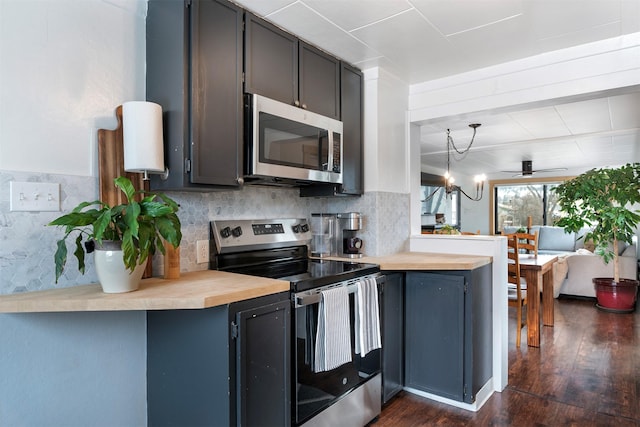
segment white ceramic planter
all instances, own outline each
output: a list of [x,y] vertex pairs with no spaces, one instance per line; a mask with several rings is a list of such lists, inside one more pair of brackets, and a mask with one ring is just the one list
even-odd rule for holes
[[120,247],[120,242],[104,241],[101,248],[96,245],[95,254],[95,262],[98,279],[105,293],[122,293],[137,290],[146,266],[146,262],[136,267],[133,272],[126,269],[123,259],[123,253]]

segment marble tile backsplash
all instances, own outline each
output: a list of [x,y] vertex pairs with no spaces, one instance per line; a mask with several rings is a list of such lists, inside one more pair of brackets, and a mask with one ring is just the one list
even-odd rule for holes
[[[54,227],[46,227],[47,223],[73,208],[82,201],[98,199],[98,178],[91,177],[4,171],[0,171],[0,295],[97,282],[92,256],[86,260],[86,271],[83,275],[78,272],[75,257],[70,254],[64,274],[56,285],[53,258],[57,240],[62,237],[62,231]],[[241,190],[204,193],[182,192],[168,192],[180,205],[179,217],[182,224],[183,239],[180,249],[182,272],[208,269],[208,264],[196,264],[196,240],[209,240],[209,221],[216,219],[235,219],[300,217],[308,219],[313,212],[361,212],[364,216],[364,229],[359,235],[364,243],[363,252],[367,255],[385,255],[406,249],[409,233],[409,195],[392,193],[367,193],[361,197],[301,198],[297,189],[259,186],[248,186]],[[61,183],[61,212],[10,212],[9,189],[11,181]],[[163,275],[162,255],[156,255],[153,260],[153,276]]]

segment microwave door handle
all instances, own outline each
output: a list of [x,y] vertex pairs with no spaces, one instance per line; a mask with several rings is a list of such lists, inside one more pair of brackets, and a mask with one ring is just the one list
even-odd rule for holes
[[319,165],[320,170],[325,170],[329,167],[328,162],[324,162],[325,159],[322,158],[321,155],[323,151],[322,149],[323,143],[322,132],[318,132],[318,147],[319,157],[318,155],[319,161]]
[[327,131],[326,143],[327,145],[327,155],[328,157],[327,162],[328,166],[326,170],[329,171],[333,171],[334,166],[333,161],[334,161],[333,154],[333,135],[331,131]]
[[[324,171],[331,170],[333,166],[331,163],[332,161],[331,157],[333,157],[329,155],[329,149],[328,142],[329,144],[328,131],[319,131],[318,134],[318,140],[319,166],[320,170]],[[327,144],[327,157],[328,158],[324,159],[320,156],[323,152],[323,139]],[[325,135],[327,135],[324,139],[323,136]]]

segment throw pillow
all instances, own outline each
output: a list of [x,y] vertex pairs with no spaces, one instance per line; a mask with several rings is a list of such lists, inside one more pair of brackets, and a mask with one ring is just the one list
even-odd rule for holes
[[581,248],[577,250],[576,253],[580,255],[593,255],[593,251],[588,250],[584,248]]
[[548,226],[540,227],[538,248],[542,250],[549,250],[573,252],[575,249],[575,233],[565,233],[564,229],[560,227]]

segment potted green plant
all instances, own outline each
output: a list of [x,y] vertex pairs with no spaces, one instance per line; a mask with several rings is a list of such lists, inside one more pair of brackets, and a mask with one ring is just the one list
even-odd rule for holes
[[640,210],[634,208],[640,201],[640,163],[630,163],[620,167],[593,169],[565,182],[554,189],[561,209],[565,215],[556,223],[568,232],[577,232],[588,226],[588,231],[584,236],[585,241],[591,240],[595,246],[595,253],[603,258],[605,263],[614,262],[614,278],[593,278],[599,307],[615,311],[633,311],[637,295],[638,281],[634,278],[619,278],[618,247],[619,242],[631,243],[640,220]]
[[[57,249],[54,256],[56,269],[56,284],[64,270],[67,259],[67,249],[66,240],[74,234],[75,248],[74,254],[77,259],[79,272],[85,274],[85,254],[96,252],[96,269],[99,280],[105,292],[124,292],[137,289],[149,256],[155,254],[158,249],[165,254],[163,239],[177,248],[182,238],[181,225],[176,213],[179,207],[177,203],[163,194],[145,191],[136,191],[130,180],[124,177],[119,177],[114,180],[115,184],[126,196],[126,202],[112,207],[100,201],[82,202],[69,213],[58,218],[47,225],[64,228],[64,237],[57,242]],[[110,271],[109,266],[116,266],[115,272]],[[127,286],[123,286],[123,282],[131,282]],[[109,287],[112,280],[115,288]]]

